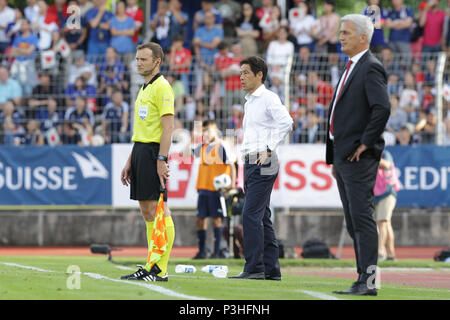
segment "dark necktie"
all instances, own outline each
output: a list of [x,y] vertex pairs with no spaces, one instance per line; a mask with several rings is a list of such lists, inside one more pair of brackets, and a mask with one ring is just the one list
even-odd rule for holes
[[335,100],[336,101],[334,104],[334,110],[331,111],[333,112],[332,116],[329,129],[331,134],[334,136],[333,125],[334,119],[334,115],[336,111],[335,108],[336,110],[337,103],[339,99],[345,84],[349,71],[350,68],[353,62],[351,61],[353,60],[349,60],[347,64],[346,71],[344,76],[343,81]]

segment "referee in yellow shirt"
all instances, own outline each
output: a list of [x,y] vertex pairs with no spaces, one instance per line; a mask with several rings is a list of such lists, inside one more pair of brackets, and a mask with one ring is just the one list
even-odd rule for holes
[[[150,244],[157,205],[161,188],[169,177],[169,170],[167,162],[174,126],[174,93],[169,83],[160,73],[160,67],[164,58],[164,53],[159,44],[149,42],[138,46],[136,56],[138,73],[145,78],[145,83],[139,91],[135,102],[134,121],[134,130],[132,138],[134,145],[131,153],[121,173],[121,181],[126,186],[130,185],[130,198],[139,201],[140,209],[146,223],[149,256],[151,252]],[[158,263],[153,265],[140,266],[135,273],[121,277],[121,279],[151,281],[168,281],[167,266],[175,235],[174,225],[167,204],[167,190],[164,190],[164,208],[166,228],[168,240],[167,250]]]

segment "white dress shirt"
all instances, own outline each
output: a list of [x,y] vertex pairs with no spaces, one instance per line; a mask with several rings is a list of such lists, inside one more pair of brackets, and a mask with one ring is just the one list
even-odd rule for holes
[[3,10],[0,11],[0,27],[2,27],[0,30],[0,42],[10,42],[10,37],[7,36],[5,31],[8,24],[14,22],[15,18],[15,13],[14,9],[10,8],[9,6],[5,6]]
[[[362,51],[351,58],[352,64],[349,70],[345,81],[347,82],[349,78],[351,73],[360,59],[368,50],[367,48],[366,50]],[[335,92],[336,92],[336,96],[333,102],[330,118],[330,125],[333,118],[334,109],[337,101],[336,99],[341,87],[341,86],[346,85],[343,82],[345,75],[345,70],[343,74],[344,75],[342,75]],[[330,131],[329,132],[329,136],[331,140],[334,140],[334,136],[332,135]]]
[[267,89],[263,84],[251,94],[245,95],[246,102],[244,106],[243,131],[244,131],[243,137],[242,150],[243,155],[251,153],[266,151],[268,146],[270,150],[274,151],[277,146],[292,129],[293,120],[286,108],[282,103],[278,95]]

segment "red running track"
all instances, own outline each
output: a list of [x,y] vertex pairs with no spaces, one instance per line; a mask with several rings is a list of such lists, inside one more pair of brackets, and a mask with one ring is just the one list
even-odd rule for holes
[[[91,255],[89,247],[0,247],[0,256],[23,255]],[[396,255],[397,259],[415,259],[432,260],[434,255],[445,247],[396,247]],[[132,257],[147,256],[147,247],[117,247],[122,250],[112,252],[113,256]],[[172,256],[177,257],[192,258],[197,252],[197,247],[185,247],[175,246],[172,251]],[[355,257],[353,247],[349,246],[344,246],[341,255],[341,259],[354,259]],[[295,247],[295,250],[299,258],[301,258],[302,247]],[[337,247],[331,247],[331,251],[335,254],[337,253]]]

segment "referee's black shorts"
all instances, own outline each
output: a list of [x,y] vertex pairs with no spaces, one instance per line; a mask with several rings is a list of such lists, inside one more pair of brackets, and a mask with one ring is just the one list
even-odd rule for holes
[[[157,171],[157,158],[159,151],[159,143],[147,143],[135,142],[132,150],[131,161],[131,174],[130,195],[130,199],[135,200],[158,200],[160,195],[160,189],[161,185]],[[167,190],[164,191],[164,201],[167,201]]]

